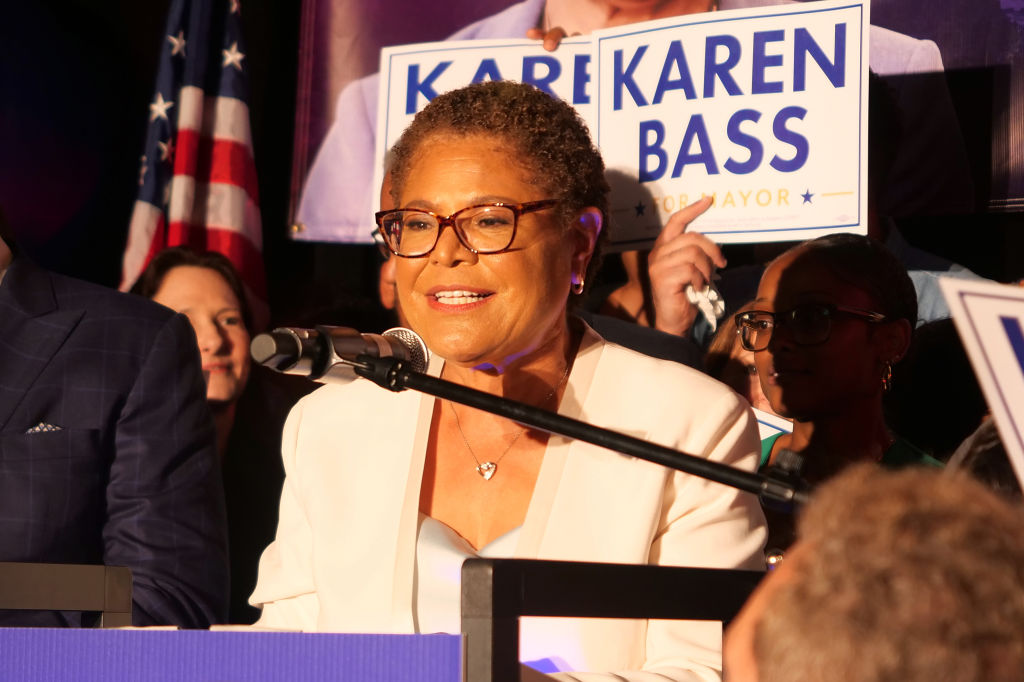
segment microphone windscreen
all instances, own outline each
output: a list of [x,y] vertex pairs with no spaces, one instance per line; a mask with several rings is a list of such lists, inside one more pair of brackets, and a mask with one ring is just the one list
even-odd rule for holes
[[398,341],[406,350],[408,354],[406,360],[409,364],[409,368],[417,372],[424,372],[429,364],[429,351],[421,337],[410,329],[402,327],[396,327],[385,331],[381,335]]

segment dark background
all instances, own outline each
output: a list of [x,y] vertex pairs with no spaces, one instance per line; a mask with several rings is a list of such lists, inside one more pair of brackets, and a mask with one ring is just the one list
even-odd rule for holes
[[[122,252],[135,195],[138,168],[169,0],[1,0],[0,5],[0,204],[25,254],[53,270],[112,286],[118,283]],[[264,229],[263,237],[273,323],[280,324],[336,323],[372,330],[384,321],[376,307],[376,254],[372,247],[297,243],[288,238],[290,192],[295,118],[301,3],[295,0],[243,0],[242,9],[251,90],[250,109]],[[906,235],[911,242],[960,262],[981,274],[1001,281],[1024,278],[1024,213],[979,212],[975,215],[927,219],[905,225]],[[1007,72],[966,64],[947,72],[955,95],[1008,77]],[[967,97],[958,102],[958,112],[983,139],[989,109],[983,98]],[[443,3],[422,3],[436,11]],[[434,40],[443,36],[423,35],[420,40]],[[922,32],[899,27],[912,35]]]
[[[137,187],[138,160],[142,151],[169,0],[31,0],[3,0],[0,11],[0,204],[24,253],[42,265],[63,273],[111,286],[118,285],[122,254]],[[289,0],[248,0],[241,5],[251,92],[250,111],[264,231],[264,251],[275,321],[306,321],[302,317],[319,313],[318,306],[366,307],[362,292],[373,277],[375,257],[367,248],[294,244],[286,234],[297,69],[300,2]],[[308,292],[317,292],[309,303],[299,300]]]

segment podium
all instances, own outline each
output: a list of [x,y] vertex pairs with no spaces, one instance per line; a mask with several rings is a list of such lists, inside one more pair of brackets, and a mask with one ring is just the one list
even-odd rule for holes
[[21,629],[0,629],[0,679],[24,682],[52,682],[59,679],[80,682],[343,682],[459,682],[461,673],[461,637],[457,635],[362,635],[350,634],[179,630]]
[[[31,682],[70,679],[86,682],[243,681],[301,680],[311,682],[505,682],[518,679],[519,618],[523,616],[552,616],[618,618],[670,618],[730,622],[764,574],[750,571],[507,559],[471,559],[462,566],[462,635],[399,635],[308,633],[250,631],[51,629],[0,628],[0,678]],[[30,591],[44,599],[37,608],[68,610],[72,608],[106,611],[105,567],[52,567],[48,569],[26,569],[17,575],[35,585]],[[40,593],[38,576],[60,576],[62,570],[76,574],[77,585],[93,595],[65,594],[71,601]],[[0,609],[23,597],[14,583],[2,581],[20,569],[0,564]],[[130,581],[127,596],[128,613],[112,612],[130,618]],[[114,592],[123,606],[126,594]]]

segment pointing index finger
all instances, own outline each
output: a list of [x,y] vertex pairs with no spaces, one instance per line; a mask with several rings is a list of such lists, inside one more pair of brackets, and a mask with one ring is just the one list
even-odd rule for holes
[[691,222],[708,210],[713,203],[713,197],[705,196],[671,215],[657,238],[657,242],[664,242],[672,239],[685,232],[689,226]]

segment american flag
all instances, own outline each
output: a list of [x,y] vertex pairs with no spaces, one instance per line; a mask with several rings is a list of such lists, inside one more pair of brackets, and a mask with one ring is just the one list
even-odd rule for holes
[[196,249],[216,251],[226,255],[237,268],[247,286],[257,319],[265,316],[266,289],[257,181],[250,132],[245,48],[242,40],[238,0],[172,0],[161,55],[155,93],[149,108],[149,125],[138,177],[139,188],[123,260],[121,290],[129,290],[153,256],[165,247],[186,245]]

